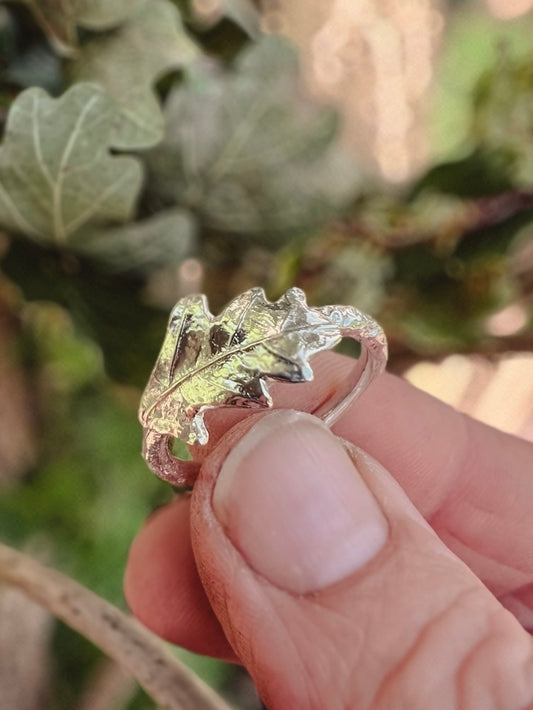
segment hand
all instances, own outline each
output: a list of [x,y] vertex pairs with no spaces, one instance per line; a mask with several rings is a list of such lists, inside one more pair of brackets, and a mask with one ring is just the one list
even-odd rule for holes
[[[372,710],[524,710],[533,704],[533,576],[533,444],[499,432],[458,413],[392,375],[382,375],[333,428],[337,439],[316,419],[302,413],[279,411],[259,416],[250,415],[226,433],[208,455],[191,497],[180,498],[151,517],[133,544],[126,575],[126,596],[134,614],[160,635],[192,650],[245,664],[269,709],[335,710],[345,708]],[[321,358],[314,384],[278,387],[274,401],[308,412],[343,383],[350,361],[330,353]],[[210,425],[216,436],[224,430],[228,412],[213,412]]]

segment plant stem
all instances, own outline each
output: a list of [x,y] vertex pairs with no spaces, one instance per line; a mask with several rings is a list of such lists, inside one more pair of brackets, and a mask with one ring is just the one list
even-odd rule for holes
[[7,583],[20,589],[29,597],[43,606],[51,613],[90,640],[134,676],[156,703],[164,710],[230,710],[229,706],[208,686],[183,664],[175,658],[156,635],[146,629],[135,619],[68,577],[55,570],[41,564],[29,556],[0,543],[0,583]]

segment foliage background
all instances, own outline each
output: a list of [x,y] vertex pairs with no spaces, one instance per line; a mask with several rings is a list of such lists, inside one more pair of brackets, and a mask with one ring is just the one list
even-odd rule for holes
[[[391,2],[377,2],[371,73],[360,50],[362,22],[340,1],[327,13],[319,0],[301,10],[312,18],[306,31],[296,4],[233,0],[187,3],[168,0],[52,1],[22,0],[0,4],[0,370],[0,538],[53,564],[122,607],[121,581],[128,545],[145,516],[172,494],[145,469],[135,408],[159,347],[168,310],[181,295],[198,290],[205,292],[214,311],[243,289],[261,284],[273,299],[293,284],[304,288],[311,303],[351,302],[381,320],[391,342],[391,369],[399,371],[424,358],[438,360],[452,352],[491,354],[531,349],[533,268],[533,65],[530,42],[533,20],[528,3],[406,1],[412,15],[399,15]],[[0,594],[0,695],[14,708],[147,710],[154,704],[83,639],[4,589]],[[248,680],[239,670],[178,652],[239,708],[259,707]],[[398,46],[406,57],[410,41],[426,32],[430,40],[422,57],[429,79],[413,99],[407,61],[393,81],[378,61],[382,47]],[[401,106],[409,119],[396,143],[383,139],[399,122]],[[392,118],[379,103],[379,86],[392,107]],[[350,25],[352,36],[340,38],[342,24]],[[517,19],[503,17],[516,4]],[[364,0],[350,6],[369,10]]]

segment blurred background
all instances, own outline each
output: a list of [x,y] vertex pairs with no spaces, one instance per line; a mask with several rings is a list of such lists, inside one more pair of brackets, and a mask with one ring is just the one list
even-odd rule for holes
[[[272,300],[294,284],[306,290],[310,304],[347,303],[373,314],[390,338],[390,369],[485,422],[533,438],[533,0],[190,0],[118,0],[60,3],[53,0],[0,2],[0,421],[0,539],[53,565],[123,608],[122,576],[129,543],[148,512],[171,497],[171,489],[150,474],[140,456],[141,429],[135,418],[139,397],[156,357],[170,308],[179,297],[198,290],[207,294],[213,313],[246,287],[262,285]],[[9,588],[0,588],[0,696],[3,710],[149,710],[155,703],[92,645]],[[176,650],[238,710],[260,708],[249,679],[238,669]]]

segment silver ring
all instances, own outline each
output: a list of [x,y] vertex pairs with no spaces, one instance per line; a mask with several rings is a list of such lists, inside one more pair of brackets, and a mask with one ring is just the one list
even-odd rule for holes
[[292,287],[276,302],[268,301],[262,288],[252,288],[232,300],[218,316],[211,315],[205,295],[191,295],[180,300],[172,310],[164,342],[140,403],[139,418],[144,430],[143,455],[154,474],[177,486],[192,486],[199,468],[199,463],[178,459],[171,452],[173,439],[180,439],[189,445],[206,443],[210,437],[203,418],[208,409],[224,407],[264,408],[274,406],[268,387],[269,380],[299,383],[312,380],[314,374],[308,359],[314,354],[335,347],[345,336],[361,343],[361,353],[344,390],[314,413],[330,426],[385,368],[387,357],[386,337],[380,325],[368,315],[351,306],[335,305],[309,308],[302,289]]

